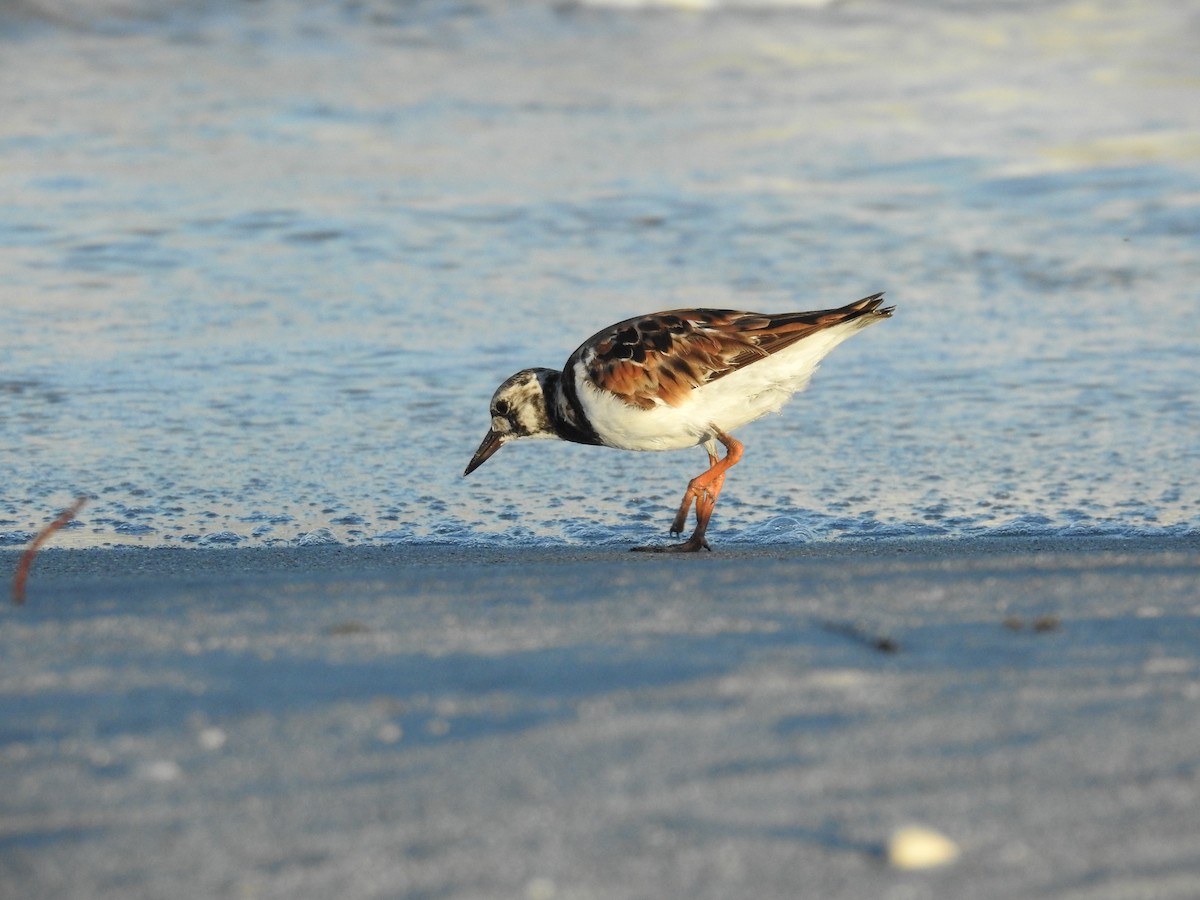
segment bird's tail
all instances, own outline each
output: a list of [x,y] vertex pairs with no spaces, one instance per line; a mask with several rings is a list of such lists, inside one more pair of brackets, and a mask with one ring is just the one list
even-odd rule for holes
[[825,316],[832,320],[831,325],[838,321],[845,322],[866,317],[872,322],[876,320],[890,317],[895,308],[894,306],[882,307],[884,292],[879,292],[843,307],[835,310],[830,310],[820,315]]

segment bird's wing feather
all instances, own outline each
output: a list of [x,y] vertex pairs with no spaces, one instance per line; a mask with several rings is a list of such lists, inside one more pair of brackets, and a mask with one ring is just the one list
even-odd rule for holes
[[794,313],[772,314],[710,309],[681,309],[637,317],[610,326],[589,339],[572,354],[563,375],[572,379],[577,365],[581,365],[594,382],[635,407],[650,408],[660,403],[678,406],[685,402],[694,389],[779,351],[823,329],[873,313],[882,317],[890,314],[890,309],[879,309],[883,294],[877,294],[839,309]]

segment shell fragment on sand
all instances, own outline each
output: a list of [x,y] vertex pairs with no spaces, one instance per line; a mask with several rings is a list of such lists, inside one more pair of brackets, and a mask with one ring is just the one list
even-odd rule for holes
[[922,826],[911,825],[899,828],[891,836],[887,845],[887,860],[892,867],[903,870],[918,870],[935,868],[951,864],[960,856],[960,850],[956,843],[942,833]]

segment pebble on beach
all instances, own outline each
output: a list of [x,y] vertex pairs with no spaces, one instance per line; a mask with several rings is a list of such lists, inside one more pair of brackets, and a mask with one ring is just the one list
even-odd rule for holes
[[954,841],[937,831],[925,827],[912,825],[899,828],[891,836],[887,845],[887,859],[892,867],[903,870],[915,870],[935,868],[953,863],[960,854],[960,849]]

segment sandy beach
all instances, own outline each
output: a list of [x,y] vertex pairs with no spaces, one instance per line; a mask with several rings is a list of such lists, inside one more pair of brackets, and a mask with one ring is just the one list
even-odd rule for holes
[[[383,547],[228,550],[47,550],[36,560],[26,607],[4,606],[0,633],[0,896],[29,898],[798,898],[1194,898],[1200,878],[1200,656],[1200,542],[1195,537],[1124,539],[1056,537],[820,544],[653,559],[614,548],[549,550]],[[886,847],[895,830],[911,823],[938,830],[958,847],[958,860],[932,870],[903,871],[889,864]],[[11,573],[18,554],[5,551],[0,562]]]

